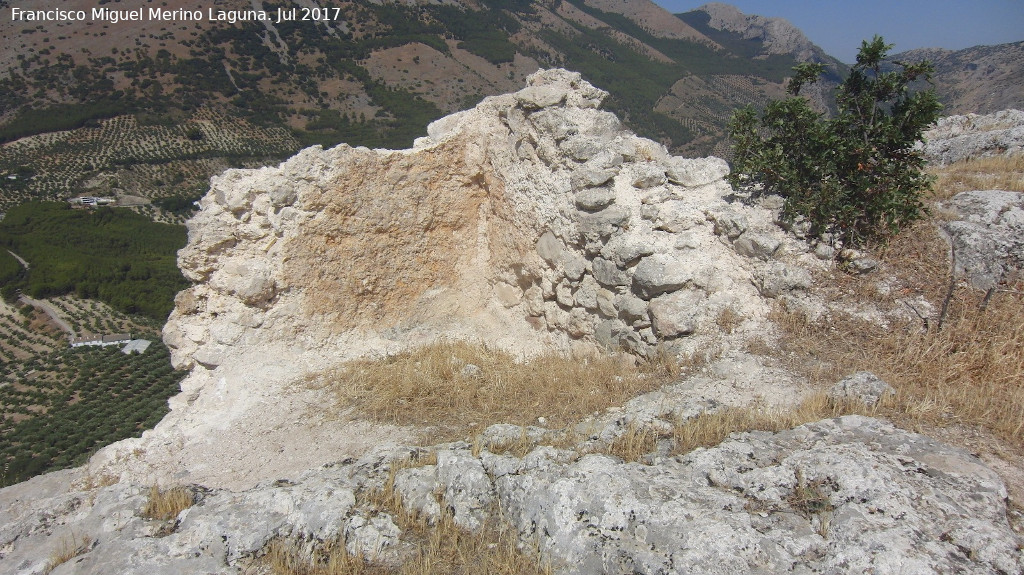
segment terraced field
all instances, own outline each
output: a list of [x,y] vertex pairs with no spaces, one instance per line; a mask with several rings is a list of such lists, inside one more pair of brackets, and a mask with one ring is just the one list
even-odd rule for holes
[[70,324],[79,336],[87,336],[91,334],[104,334],[119,333],[144,334],[148,338],[158,338],[161,326],[157,321],[140,316],[129,316],[118,312],[105,303],[93,300],[85,300],[72,296],[61,296],[46,300],[58,313],[63,320]]
[[263,159],[285,157],[299,149],[299,143],[285,127],[262,127],[213,109],[202,108],[180,123],[143,124],[134,116],[127,115],[99,121],[95,126],[26,137],[0,146],[0,212],[20,203],[35,200],[62,200],[81,194],[118,197],[130,204],[146,204],[150,200],[164,197],[201,195],[207,187],[209,177],[234,164],[254,167],[264,163]]
[[0,302],[0,467],[0,486],[9,485],[43,472],[79,464],[99,448],[117,440],[137,435],[156,424],[167,413],[167,399],[178,391],[178,385],[184,374],[171,369],[168,349],[159,341],[159,327],[151,320],[120,314],[101,303],[65,296],[47,301],[79,333],[132,333],[133,337],[147,339],[153,342],[144,354],[125,355],[119,346],[70,348],[65,334],[46,315],[27,306],[18,307]]

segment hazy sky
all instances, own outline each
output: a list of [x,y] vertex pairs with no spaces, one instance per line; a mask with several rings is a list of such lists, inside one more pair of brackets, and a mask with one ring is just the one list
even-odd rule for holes
[[[925,47],[936,47],[956,50],[977,45],[987,45],[1024,41],[1024,0],[763,0],[734,0],[727,2],[745,13],[786,19],[802,30],[811,40],[831,55],[847,63],[852,63],[862,40],[869,39],[876,34],[883,36],[887,43],[895,44],[894,52]],[[653,0],[673,13],[687,12],[705,4],[689,0]]]

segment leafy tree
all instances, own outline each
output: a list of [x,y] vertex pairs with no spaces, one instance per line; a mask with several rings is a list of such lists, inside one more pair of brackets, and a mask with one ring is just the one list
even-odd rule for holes
[[734,154],[734,167],[729,179],[734,188],[751,189],[784,197],[783,220],[791,222],[804,217],[811,225],[811,233],[845,245],[859,245],[871,239],[885,239],[926,213],[920,195],[930,187],[930,179],[923,172],[924,160],[915,147],[924,130],[936,120],[941,108],[933,90],[911,92],[909,85],[920,78],[930,82],[932,63],[887,62],[887,52],[893,47],[876,35],[872,41],[864,41],[848,78],[841,84],[837,96],[837,114],[829,119],[813,110],[807,100],[798,96],[802,86],[817,81],[824,69],[821,64],[799,64],[787,89],[793,97],[768,104],[761,118],[751,106],[735,112],[729,124]]

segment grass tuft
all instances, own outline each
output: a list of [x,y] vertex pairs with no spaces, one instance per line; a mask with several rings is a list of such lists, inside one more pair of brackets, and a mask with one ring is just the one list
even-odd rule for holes
[[71,560],[88,552],[91,548],[94,540],[88,536],[84,536],[80,537],[73,533],[61,539],[61,543],[51,554],[44,568],[44,574],[48,574],[61,565]]
[[564,426],[594,412],[623,402],[639,394],[656,389],[679,374],[679,365],[662,353],[649,363],[637,366],[632,357],[607,355],[569,356],[547,354],[521,362],[507,352],[464,341],[442,341],[380,360],[359,360],[347,363],[316,378],[317,382],[333,390],[341,408],[353,408],[379,422],[401,425],[449,425],[439,439],[464,437],[469,432],[498,422],[529,425],[544,417],[546,426],[555,428]]
[[792,493],[788,496],[787,501],[793,510],[815,526],[817,532],[821,537],[826,538],[830,532],[835,508],[830,499],[830,493],[837,490],[838,486],[834,479],[826,477],[807,480],[802,469],[797,468],[795,472],[795,484]]
[[354,556],[348,552],[343,542],[335,541],[319,546],[308,544],[304,545],[298,541],[282,538],[277,538],[268,543],[262,563],[273,575],[383,575],[390,572],[385,567],[373,564],[358,556]]
[[944,166],[934,168],[930,170],[937,178],[934,186],[936,199],[943,200],[948,199],[961,192],[979,190],[999,190],[1024,192],[1024,154],[1015,154],[971,159]]
[[185,487],[175,487],[163,490],[155,485],[150,488],[148,500],[142,511],[142,516],[149,519],[168,521],[175,519],[180,513],[194,504],[195,500],[193,493]]
[[822,419],[854,414],[874,415],[894,400],[884,397],[877,406],[870,407],[860,402],[852,400],[837,401],[820,392],[810,396],[793,409],[788,410],[757,405],[746,407],[731,407],[715,412],[707,412],[677,424],[673,432],[674,446],[673,455],[686,454],[696,448],[717,446],[732,433],[751,431],[764,431],[777,432]]
[[519,436],[513,439],[508,439],[500,441],[486,442],[486,448],[490,453],[499,454],[506,454],[521,458],[530,452],[538,443],[530,439],[525,427],[523,427]]
[[731,334],[741,325],[745,318],[731,306],[726,306],[720,310],[716,318],[716,324],[724,333]]
[[651,428],[632,425],[623,434],[615,439],[608,447],[608,454],[616,456],[628,462],[640,461],[643,457],[656,451],[660,434]]

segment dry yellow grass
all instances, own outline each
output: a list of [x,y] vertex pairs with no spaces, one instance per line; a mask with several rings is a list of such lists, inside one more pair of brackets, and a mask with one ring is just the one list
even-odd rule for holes
[[402,575],[433,575],[441,573],[459,575],[551,575],[551,569],[539,563],[534,554],[529,554],[519,551],[517,534],[506,525],[497,521],[490,523],[479,532],[471,533],[457,526],[449,515],[444,515],[438,524],[419,534],[423,539],[415,556],[396,571]]
[[509,439],[501,441],[492,441],[484,442],[479,434],[474,441],[473,455],[478,457],[484,446],[490,453],[499,454],[508,454],[519,458],[523,457],[533,449],[538,443],[532,440],[528,435],[525,427],[523,427],[519,436],[514,439]]
[[342,542],[335,541],[321,546],[306,544],[288,539],[274,539],[268,544],[265,555],[262,560],[263,565],[275,575],[383,575],[391,572],[387,568],[367,562],[363,558],[349,554]]
[[402,425],[445,426],[438,439],[464,437],[467,432],[498,422],[526,425],[536,423],[543,416],[547,427],[561,427],[601,409],[619,404],[637,395],[657,388],[679,373],[679,366],[666,356],[638,367],[631,357],[603,355],[576,357],[548,354],[522,362],[506,352],[463,341],[442,341],[381,360],[366,360],[350,362],[331,372],[317,377],[317,383],[333,389],[341,408],[354,407],[359,413],[378,421]]
[[[850,372],[864,369],[873,371],[899,390],[896,399],[879,413],[912,430],[963,425],[985,430],[1019,448],[1024,448],[1024,281],[1013,285],[1003,285],[986,300],[987,294],[961,286],[954,290],[941,328],[933,316],[928,322],[922,317],[886,327],[842,314],[833,314],[825,321],[809,323],[797,315],[778,314],[774,317],[782,328],[784,355],[798,359],[805,374],[825,385]],[[934,209],[935,218],[909,228],[878,252],[887,272],[897,278],[889,293],[877,292],[878,274],[860,277],[837,274],[824,280],[828,297],[873,305],[882,309],[898,304],[913,310],[909,303],[893,303],[923,296],[938,311],[950,293],[949,247],[937,231],[936,220],[948,217]],[[937,176],[935,197],[943,200],[963,191],[989,188],[1024,192],[1024,154],[971,160],[930,170]]]
[[49,574],[57,567],[89,551],[92,547],[93,539],[88,536],[84,536],[80,537],[74,533],[70,535],[62,538],[60,544],[51,554],[44,568],[44,573]]
[[75,488],[85,491],[91,491],[100,488],[105,487],[119,483],[120,479],[118,476],[109,473],[95,474],[91,472],[87,472],[85,476],[78,480],[74,485]]
[[808,323],[798,316],[776,316],[784,330],[783,348],[791,357],[803,360],[804,373],[823,384],[834,382],[838,377],[859,370],[871,370],[898,389],[897,400],[879,413],[906,427],[968,425],[984,429],[1019,447],[1024,447],[1024,296],[1020,285],[994,294],[983,309],[985,294],[965,288],[956,290],[941,330],[936,322],[910,321],[901,325],[882,326],[854,317],[834,313],[829,322]]
[[871,337],[864,344],[865,350],[880,361],[885,377],[900,390],[906,401],[897,409],[900,416],[916,422],[935,425],[966,424],[980,426],[1019,446],[1024,446],[1024,312],[1024,297],[1019,293],[1003,293],[995,295],[982,311],[983,294],[963,291],[957,294],[948,317],[941,330],[935,327],[928,330],[904,329],[888,336]]
[[164,490],[155,485],[150,488],[148,500],[142,511],[142,516],[151,519],[167,521],[174,519],[184,510],[194,505],[194,497],[191,491],[184,487],[175,487]]
[[656,431],[648,427],[629,426],[626,431],[609,445],[607,452],[611,455],[617,456],[628,462],[639,461],[642,457],[655,451],[660,437]]
[[1024,191],[1024,154],[1008,156],[999,156],[967,160],[946,166],[929,169],[937,178],[934,186],[936,199],[942,200],[950,198],[958,193],[965,191],[998,189],[1008,191]]
[[675,442],[673,454],[685,454],[699,447],[710,447],[718,445],[732,433],[757,430],[774,432],[789,429],[806,423],[837,416],[854,414],[873,415],[891,403],[893,399],[885,398],[879,406],[869,407],[857,401],[834,401],[822,393],[814,393],[795,408],[788,410],[757,405],[746,407],[733,407],[710,413],[704,413],[674,426],[673,438]]
[[731,334],[741,325],[745,318],[731,306],[726,306],[721,309],[716,319],[716,323],[723,332]]

